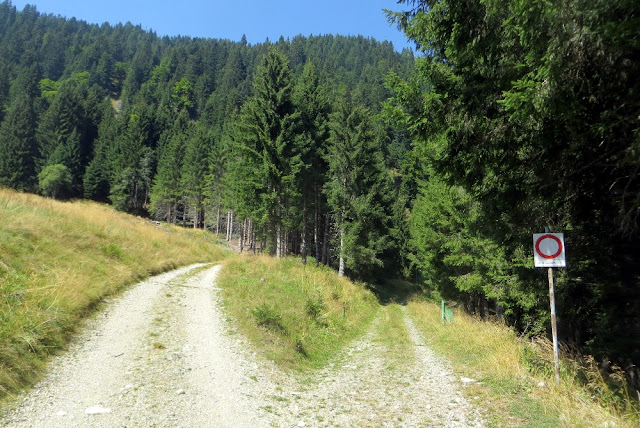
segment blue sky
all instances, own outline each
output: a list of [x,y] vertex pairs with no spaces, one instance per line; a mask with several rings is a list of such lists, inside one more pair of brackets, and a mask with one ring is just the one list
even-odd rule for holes
[[42,0],[19,1],[13,0],[12,4],[20,10],[27,4],[35,5],[39,12],[76,18],[92,23],[124,23],[129,21],[148,30],[153,30],[160,36],[184,35],[194,37],[222,38],[238,41],[245,33],[249,43],[262,43],[268,38],[274,42],[282,35],[287,39],[299,34],[304,36],[326,34],[358,35],[391,41],[397,50],[410,46],[401,32],[387,22],[382,9],[401,10],[403,6],[397,4],[396,0],[327,0],[303,1],[283,0],[277,1],[261,0],[184,0],[180,1],[160,0]]

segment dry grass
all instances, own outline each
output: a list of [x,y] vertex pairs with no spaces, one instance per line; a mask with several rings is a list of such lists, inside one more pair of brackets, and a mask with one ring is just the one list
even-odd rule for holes
[[[450,360],[459,376],[471,377],[482,382],[467,387],[465,392],[486,408],[488,421],[491,426],[552,427],[633,427],[638,426],[638,416],[627,406],[618,407],[598,399],[594,394],[594,386],[604,387],[605,381],[593,375],[594,385],[590,387],[579,381],[575,363],[565,359],[561,384],[556,385],[553,377],[552,348],[543,342],[541,346],[519,339],[512,330],[498,323],[480,321],[456,310],[454,324],[442,325],[439,306],[429,302],[415,300],[409,303],[409,310],[417,325],[425,334],[431,346]],[[582,366],[581,370],[594,374],[598,370]]]
[[212,235],[199,231],[181,229],[165,225],[158,227],[153,223],[143,219],[119,213],[107,206],[88,202],[61,202],[0,188],[0,325],[0,397],[10,394],[37,379],[48,356],[64,346],[80,321],[104,298],[145,277],[193,262],[221,260],[227,256],[227,252],[215,245]]
[[[553,355],[549,342],[541,341],[533,343],[519,339],[512,330],[501,324],[493,322],[484,322],[457,311],[454,324],[442,325],[439,306],[429,302],[415,300],[409,303],[409,310],[417,325],[425,334],[434,349],[449,358],[459,375],[476,379],[482,382],[467,387],[465,392],[486,408],[488,421],[490,426],[551,427],[638,427],[638,414],[628,405],[619,406],[599,399],[594,391],[607,388],[596,367],[589,368],[572,360],[564,359],[561,384],[556,385],[553,375]],[[579,380],[578,372],[592,374],[592,385],[586,385]]]
[[364,332],[379,306],[373,294],[361,286],[339,277],[331,269],[302,264],[294,259],[279,260],[264,256],[243,256],[228,261],[217,280],[223,291],[226,312],[246,337],[269,358],[286,369],[302,370],[322,366],[348,342]]

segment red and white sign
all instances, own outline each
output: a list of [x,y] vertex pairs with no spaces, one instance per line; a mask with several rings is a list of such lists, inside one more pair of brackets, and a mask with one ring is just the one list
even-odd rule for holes
[[534,254],[534,259],[535,267],[566,267],[564,237],[563,233],[544,233],[540,234],[533,234]]

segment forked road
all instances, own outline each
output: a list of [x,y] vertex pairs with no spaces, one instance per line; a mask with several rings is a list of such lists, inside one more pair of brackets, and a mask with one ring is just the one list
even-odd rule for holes
[[47,376],[21,399],[18,407],[7,412],[0,421],[4,427],[219,427],[412,426],[446,426],[455,427],[482,426],[481,416],[462,396],[449,368],[424,346],[417,346],[422,338],[407,317],[407,329],[415,344],[414,354],[400,376],[385,373],[383,361],[372,344],[370,334],[353,344],[335,363],[305,381],[288,376],[251,351],[251,346],[232,330],[219,308],[220,303],[215,283],[220,267],[194,265],[154,277],[132,288],[94,319],[66,353],[54,359]]

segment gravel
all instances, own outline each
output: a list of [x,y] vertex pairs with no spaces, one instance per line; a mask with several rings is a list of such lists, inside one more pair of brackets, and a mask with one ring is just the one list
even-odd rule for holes
[[430,350],[405,312],[405,322],[413,344],[405,364],[394,370],[388,370],[388,365],[372,338],[375,322],[369,333],[346,349],[334,362],[312,375],[294,376],[281,371],[253,351],[249,343],[235,331],[220,309],[221,303],[214,283],[221,266],[192,265],[147,280],[130,289],[92,320],[65,353],[51,361],[48,375],[0,418],[1,426],[22,427],[347,427],[479,427],[483,426],[482,414],[463,397],[460,383],[454,378],[450,367]]

